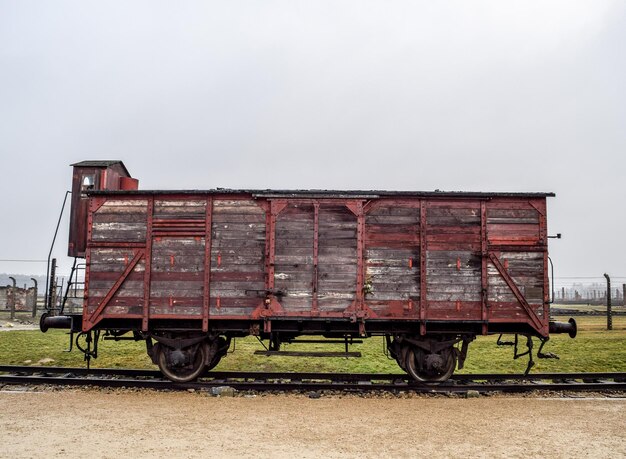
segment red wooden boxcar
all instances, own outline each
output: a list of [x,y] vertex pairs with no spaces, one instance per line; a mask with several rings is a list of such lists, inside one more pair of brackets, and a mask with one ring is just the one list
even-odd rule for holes
[[550,332],[575,332],[575,323],[550,323],[546,207],[547,193],[522,193],[240,190],[140,191],[120,161],[92,161],[75,164],[69,255],[87,258],[83,315],[46,316],[41,327],[70,326],[85,334],[105,330],[116,337],[128,332],[146,341],[149,354],[167,376],[176,381],[191,380],[218,363],[234,337],[252,334],[269,340],[271,352],[302,334],[347,339],[377,335],[385,336],[390,354],[418,381],[445,380],[466,357],[468,343],[478,334],[511,333],[547,340]]

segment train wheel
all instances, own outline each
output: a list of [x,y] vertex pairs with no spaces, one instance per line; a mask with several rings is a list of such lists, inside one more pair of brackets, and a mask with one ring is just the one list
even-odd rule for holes
[[218,365],[221,360],[227,353],[232,339],[220,336],[215,343],[216,349],[212,345],[211,350],[215,354],[210,359],[210,363],[206,365],[205,369],[205,373],[207,373],[211,370]]
[[208,365],[205,366],[205,372],[208,372],[217,366],[221,360],[221,356],[215,356]]
[[173,349],[166,346],[159,346],[158,353],[158,365],[161,372],[170,380],[176,382],[187,382],[195,380],[204,370],[207,353],[207,347],[203,342],[199,345],[184,350],[178,349]]
[[391,357],[395,359],[400,368],[406,371],[405,364],[407,347],[402,345],[399,341],[395,339],[392,341],[388,339],[388,350]]
[[452,347],[443,350],[438,353],[429,353],[422,349],[416,346],[411,346],[406,354],[405,369],[412,378],[419,382],[430,383],[441,382],[447,380],[453,373],[456,367],[456,353]]
[[405,345],[400,347],[400,351],[399,352],[396,356],[396,360],[398,364],[403,371],[407,371],[406,365],[407,355],[410,348],[409,346]]

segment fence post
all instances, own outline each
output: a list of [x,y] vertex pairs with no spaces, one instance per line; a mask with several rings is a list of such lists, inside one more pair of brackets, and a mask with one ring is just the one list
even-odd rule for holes
[[10,320],[14,320],[15,318],[15,299],[16,279],[13,277],[9,276],[9,279],[11,279],[13,285],[9,289],[7,296],[8,304],[9,302],[10,314]]
[[32,314],[32,318],[36,317],[37,309],[38,288],[38,283],[36,279],[35,278],[31,278],[34,284],[34,293],[33,297]]
[[54,312],[52,310],[55,303],[53,298],[53,294],[56,289],[55,283],[56,271],[56,262],[57,262],[56,258],[52,258],[52,263],[49,270],[49,291],[46,292],[46,311],[54,316]]
[[607,282],[607,330],[612,330],[612,316],[611,293],[611,284],[609,275],[605,273],[604,276],[606,278]]

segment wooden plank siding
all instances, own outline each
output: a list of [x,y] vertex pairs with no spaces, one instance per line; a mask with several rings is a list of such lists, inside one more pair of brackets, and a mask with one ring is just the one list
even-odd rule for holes
[[[519,200],[501,199],[487,204],[487,224],[488,244],[497,256],[503,266],[537,316],[547,321],[548,317],[544,317],[544,301],[546,300],[545,283],[547,271],[545,264],[545,251],[532,249],[545,243],[546,233],[541,224],[541,213],[545,213],[545,201]],[[487,298],[490,305],[489,312],[489,320],[504,320],[519,321],[526,320],[528,316],[505,281],[502,275],[495,267],[493,263],[488,262],[488,289]],[[506,249],[500,252],[499,248]]]
[[365,223],[365,256],[367,293],[365,299],[368,306],[379,315],[384,317],[405,316],[417,316],[420,297],[420,207],[413,205],[399,206],[392,202],[381,202],[366,214]]
[[326,312],[341,312],[349,307],[356,298],[357,270],[357,217],[344,205],[322,204],[319,209],[319,234],[318,277],[317,281],[319,310]]
[[479,201],[469,201],[441,201],[428,203],[426,219],[427,270],[426,274],[427,280],[427,305],[426,320],[448,320],[452,319],[473,320],[481,320],[481,205]]
[[231,316],[248,317],[262,300],[265,287],[265,212],[254,200],[216,199],[213,201],[210,288],[210,317]]
[[[147,215],[148,201],[144,199],[108,199],[95,209],[90,209],[90,227],[88,233],[88,242],[112,244],[142,244],[146,240],[147,228]],[[136,249],[120,247],[98,247],[87,249],[88,266],[87,270],[86,297],[83,310],[85,317],[89,317],[96,312],[129,264],[137,254]],[[108,302],[100,314],[123,316],[131,314],[141,314],[143,299],[145,295],[143,280],[145,269],[145,260],[140,259],[136,265]]]
[[[377,199],[281,198],[277,207],[271,198],[260,198],[244,193],[227,197],[202,194],[171,195],[164,194],[93,197],[89,218],[86,317],[98,312],[100,316],[84,322],[86,330],[103,317],[186,318],[207,320],[223,318],[249,319],[258,311],[271,291],[280,307],[280,317],[329,317],[346,318],[359,311],[368,311],[366,317],[381,319],[421,320],[423,325],[430,321],[478,321],[491,320],[529,323],[529,316],[506,281],[510,278],[535,313],[547,324],[544,310],[547,280],[546,253],[545,198],[494,197],[486,199],[383,197]],[[496,256],[500,269],[487,257]],[[131,270],[128,263],[138,260]],[[481,277],[485,265],[486,281]]]
[[276,218],[275,235],[274,287],[280,294],[280,303],[286,312],[297,312],[310,311],[312,307],[314,273],[313,260],[314,222],[314,208],[312,204],[293,203],[287,206]]
[[91,237],[91,241],[108,241],[112,242],[117,241],[122,242],[145,241],[146,237],[146,224],[147,200],[133,200],[113,199],[104,203],[93,215],[93,219]]

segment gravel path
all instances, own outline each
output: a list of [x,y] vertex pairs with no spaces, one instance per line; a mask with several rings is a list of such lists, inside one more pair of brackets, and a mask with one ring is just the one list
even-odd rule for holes
[[303,395],[273,395],[250,397],[212,397],[199,393],[172,393],[84,390],[21,392],[8,387],[0,392],[0,457],[20,458],[43,457],[182,457],[263,457],[267,458],[360,457],[564,457],[626,457],[626,399],[609,398],[587,399],[484,397],[469,399],[437,397],[387,398],[364,398],[356,396],[336,396],[311,399]]

